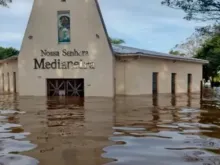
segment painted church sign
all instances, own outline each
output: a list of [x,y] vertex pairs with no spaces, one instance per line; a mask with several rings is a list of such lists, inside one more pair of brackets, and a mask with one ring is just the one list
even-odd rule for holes
[[[70,61],[64,61],[58,58],[61,56],[66,57],[71,57],[75,56],[82,57],[87,56],[89,55],[88,51],[79,51],[75,49],[71,51],[64,49],[61,51],[50,51],[46,49],[42,50],[41,51],[41,57],[40,59],[36,58],[32,59],[34,60],[34,69],[95,69],[95,65],[94,62],[85,61],[81,59],[80,60]],[[51,61],[51,60],[48,61],[46,57],[54,57],[56,58]]]
[[39,60],[35,58],[34,61],[34,69],[94,69],[95,67],[93,62],[86,62],[81,59],[82,60],[74,61],[62,61],[59,59],[53,59],[52,61],[48,61],[44,58],[42,58]]
[[46,49],[42,50],[41,49],[41,54],[42,58],[44,56],[87,56],[89,55],[88,51],[77,51],[75,48],[73,51],[69,51],[65,49],[64,48],[61,52],[57,51],[49,51]]

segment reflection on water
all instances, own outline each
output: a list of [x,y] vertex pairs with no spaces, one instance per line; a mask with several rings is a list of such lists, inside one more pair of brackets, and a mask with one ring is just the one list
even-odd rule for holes
[[27,136],[31,133],[25,132],[21,125],[17,123],[19,123],[19,115],[24,114],[24,112],[17,109],[17,97],[15,96],[6,95],[4,96],[0,96],[0,108],[1,106],[0,115],[0,164],[3,165],[34,165],[39,164],[37,160],[33,158],[19,154],[20,153],[26,151],[32,150],[32,149],[36,148],[36,145],[31,143],[27,138],[26,140]]
[[200,95],[167,95],[131,97],[117,97],[115,100],[106,98],[86,98],[85,100],[77,98],[18,97],[10,95],[0,95],[0,164],[7,165],[34,165],[38,164],[47,165],[83,165],[87,164],[92,165],[175,165],[220,165],[220,111],[217,105],[219,100],[208,99],[200,105]]

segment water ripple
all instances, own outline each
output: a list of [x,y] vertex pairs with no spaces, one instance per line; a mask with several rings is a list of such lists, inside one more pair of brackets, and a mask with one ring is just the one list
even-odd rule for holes
[[12,154],[2,155],[0,153],[0,165],[35,165],[39,164],[39,160],[38,162],[36,159],[26,156]]
[[0,164],[9,165],[36,165],[40,163],[44,165],[69,165],[73,164],[78,165],[149,165],[220,165],[220,109],[214,105],[219,100],[211,101],[200,102],[200,96],[195,94],[190,96],[186,95],[171,96],[163,95],[155,97],[148,96],[126,97],[116,97],[115,100],[103,98],[88,98],[83,101],[79,99],[35,97],[15,98],[7,96],[0,97],[6,101],[0,101],[0,134]]
[[20,153],[31,150],[37,147],[37,145],[33,144],[29,141],[25,140],[30,133],[28,132],[24,132],[24,129],[23,129],[21,124],[12,123],[16,118],[14,115],[24,114],[25,113],[17,110],[0,110],[0,114],[3,116],[0,116],[0,164],[3,165],[36,165],[40,163],[35,159],[27,156],[20,155]]
[[[126,115],[122,116],[117,116],[118,118],[117,122],[120,127],[113,127],[114,133],[109,139],[116,144],[104,148],[104,153],[101,155],[106,158],[110,158],[115,161],[105,164],[108,165],[143,165],[147,164],[158,165],[187,165],[191,164],[200,165],[220,165],[220,125],[217,124],[220,116],[220,111],[211,111],[208,109],[200,109],[199,104],[196,108],[184,107],[177,107],[173,108],[167,107],[158,107],[160,106],[153,107],[151,112],[149,106],[144,109],[143,105],[141,109],[134,111],[129,110],[130,106],[127,106]],[[141,120],[143,121],[133,125],[137,115]]]

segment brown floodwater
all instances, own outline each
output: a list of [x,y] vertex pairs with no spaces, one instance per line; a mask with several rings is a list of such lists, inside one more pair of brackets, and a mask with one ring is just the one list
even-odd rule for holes
[[116,97],[115,99],[103,98],[87,98],[83,100],[72,98],[20,97],[13,95],[0,95],[0,165],[107,165],[220,165],[220,110],[217,97],[212,98],[209,93],[206,101],[200,102],[200,96],[196,94],[190,96],[186,95],[179,95],[175,96],[165,95],[160,95],[156,97],[147,96],[129,97]]

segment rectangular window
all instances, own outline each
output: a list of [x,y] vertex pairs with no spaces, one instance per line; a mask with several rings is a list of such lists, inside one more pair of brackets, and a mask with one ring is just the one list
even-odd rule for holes
[[172,73],[171,76],[171,93],[174,94],[176,93],[176,73]]
[[153,72],[152,79],[152,90],[153,94],[157,94],[158,92],[158,73],[157,72]]
[[61,43],[70,43],[71,39],[71,35],[70,30],[71,32],[70,21],[70,11],[58,11],[57,15],[58,23],[58,42]]
[[190,93],[191,93],[192,79],[192,74],[188,74],[187,79],[187,92]]

